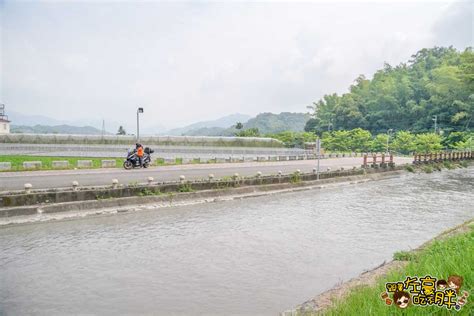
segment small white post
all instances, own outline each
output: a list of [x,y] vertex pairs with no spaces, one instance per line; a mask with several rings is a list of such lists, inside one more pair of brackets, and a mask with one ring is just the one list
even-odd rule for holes
[[26,193],[28,194],[30,193],[32,188],[32,184],[28,183],[26,183],[25,185],[24,183],[24,188]]

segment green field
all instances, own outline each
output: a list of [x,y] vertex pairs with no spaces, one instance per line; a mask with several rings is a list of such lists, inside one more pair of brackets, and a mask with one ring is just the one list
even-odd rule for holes
[[[466,228],[466,232],[435,241],[420,251],[395,253],[394,259],[409,260],[408,265],[401,271],[393,271],[386,276],[378,280],[376,286],[372,287],[366,286],[354,289],[342,300],[335,302],[335,306],[325,311],[323,315],[474,315],[474,223],[471,222]],[[403,310],[393,305],[388,306],[381,298],[381,293],[386,292],[385,283],[403,281],[409,276],[417,276],[421,277],[428,275],[437,278],[447,279],[449,275],[460,275],[465,279],[460,291],[466,291],[470,294],[466,303],[460,311],[449,310],[445,307],[432,306],[424,307],[412,305]]]

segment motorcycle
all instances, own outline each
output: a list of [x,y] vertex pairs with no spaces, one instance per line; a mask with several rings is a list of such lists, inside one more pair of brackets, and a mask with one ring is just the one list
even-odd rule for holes
[[151,162],[151,155],[154,151],[148,147],[147,146],[144,150],[143,163],[141,167],[139,159],[136,154],[136,150],[129,150],[127,154],[127,157],[123,164],[123,167],[127,170],[134,168],[141,168],[139,167],[147,168],[150,166]]

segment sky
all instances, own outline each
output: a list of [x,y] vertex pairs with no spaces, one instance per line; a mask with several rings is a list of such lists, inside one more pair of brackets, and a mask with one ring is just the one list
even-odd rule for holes
[[413,54],[425,47],[452,45],[461,50],[473,45],[473,1],[354,1],[250,2],[228,1],[224,2],[94,1],[0,1],[0,70],[0,103],[6,104],[8,110],[26,114],[43,115],[60,120],[88,122],[117,122],[130,127],[134,125],[137,106],[144,107],[141,125],[158,130],[216,118],[233,113],[255,115],[261,112],[305,112],[307,106],[329,93],[344,93],[359,74],[369,77],[386,62],[393,65],[408,61]]

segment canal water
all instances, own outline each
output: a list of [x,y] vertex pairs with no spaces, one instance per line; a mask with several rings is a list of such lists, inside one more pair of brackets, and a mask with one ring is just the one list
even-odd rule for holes
[[384,180],[239,200],[138,212],[126,214],[0,228],[0,314],[13,315],[35,314],[44,315],[69,314],[152,314],[165,315],[188,314],[248,315],[263,314],[273,315],[300,303],[391,258],[393,252],[417,247],[437,234],[474,216],[474,168],[426,174],[408,174]]

